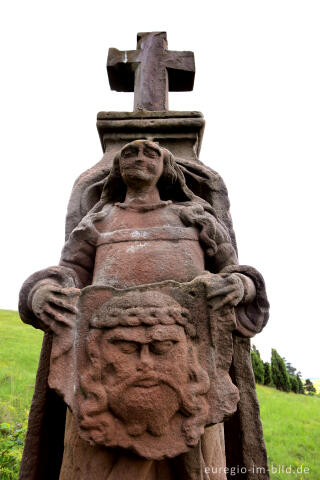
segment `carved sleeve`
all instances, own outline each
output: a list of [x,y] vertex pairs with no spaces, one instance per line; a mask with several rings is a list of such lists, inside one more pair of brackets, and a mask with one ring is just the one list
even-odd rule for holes
[[19,300],[19,311],[21,318],[24,322],[32,325],[36,328],[41,328],[39,320],[34,314],[32,310],[32,302],[33,294],[43,285],[53,284],[62,288],[74,287],[81,288],[87,285],[91,282],[94,264],[95,254],[95,249],[94,245],[95,239],[95,230],[91,223],[88,219],[84,219],[76,229],[71,234],[63,249],[59,266],[49,267],[40,271],[36,272],[25,281],[20,291]]
[[82,288],[91,283],[94,266],[95,254],[96,231],[89,219],[84,219],[76,229],[74,229],[64,247],[61,254],[60,265],[68,268],[73,271],[76,281],[76,288]]
[[251,280],[254,284],[256,293],[253,299],[247,303],[241,302],[236,308],[237,326],[236,330],[241,336],[248,337],[252,337],[263,330],[268,320],[269,316],[269,304],[266,292],[264,280],[261,274],[253,267],[245,265],[229,265],[223,269],[222,273],[237,274]]
[[215,253],[211,256],[212,268],[209,270],[215,273],[225,273],[238,275],[244,287],[244,296],[242,302],[236,307],[237,331],[240,336],[251,337],[260,332],[267,323],[269,315],[269,306],[263,278],[259,272],[252,267],[244,265],[239,265],[236,252],[231,242],[230,236],[223,226],[217,221],[215,221],[215,233],[214,238],[216,246]]
[[213,266],[214,272],[219,272],[228,265],[238,265],[238,260],[236,252],[231,242],[231,240],[227,232],[223,229],[221,225],[217,222],[216,233],[215,235],[216,251],[212,259]]

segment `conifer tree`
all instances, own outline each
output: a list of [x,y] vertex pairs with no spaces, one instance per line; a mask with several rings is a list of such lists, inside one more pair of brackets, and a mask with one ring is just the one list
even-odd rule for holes
[[291,390],[291,386],[289,377],[284,360],[278,353],[275,349],[272,349],[271,363],[271,367],[272,375],[273,382],[276,388],[283,391],[288,392]]
[[291,391],[295,393],[299,393],[299,386],[297,378],[295,375],[289,375],[290,383],[291,387]]
[[252,345],[251,350],[251,357],[252,365],[256,383],[264,384],[264,364],[260,356],[259,352],[254,345]]
[[267,385],[271,385],[272,383],[272,379],[271,366],[269,362],[264,362],[264,384]]
[[293,365],[289,362],[285,362],[288,374],[291,375],[295,376],[296,374],[296,368],[292,366]]
[[299,394],[305,394],[305,392],[303,384],[301,378],[301,372],[298,372],[297,375],[296,375],[299,388]]
[[289,375],[291,387],[291,391],[295,393],[303,394],[304,390],[303,385],[301,379],[301,372],[296,369],[290,362],[287,362],[284,358],[285,362],[287,371]]

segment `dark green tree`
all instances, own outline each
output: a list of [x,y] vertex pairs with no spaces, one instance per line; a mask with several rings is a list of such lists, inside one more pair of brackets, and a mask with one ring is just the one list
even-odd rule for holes
[[272,383],[272,377],[271,366],[269,362],[264,362],[264,384],[267,385],[271,385]]
[[294,376],[296,375],[296,371],[297,369],[295,367],[294,368],[290,362],[286,362],[286,366],[288,374]]
[[296,376],[297,378],[299,389],[299,394],[305,394],[305,392],[302,380],[301,379],[301,372],[298,372]]
[[256,383],[264,384],[264,364],[260,356],[259,352],[254,345],[252,345],[251,350],[251,357],[252,365]]
[[310,379],[306,379],[305,384],[305,390],[310,393],[316,393],[316,389]]
[[290,383],[291,387],[291,391],[297,394],[299,393],[299,386],[298,382],[297,377],[296,375],[289,375]]
[[303,394],[304,390],[303,385],[301,379],[301,372],[297,372],[297,369],[289,362],[288,362],[284,359],[286,366],[287,371],[289,375],[291,387],[291,392]]
[[284,360],[278,353],[275,349],[272,349],[271,362],[271,366],[272,376],[273,382],[276,388],[283,391],[288,392],[291,390],[291,386],[289,377]]

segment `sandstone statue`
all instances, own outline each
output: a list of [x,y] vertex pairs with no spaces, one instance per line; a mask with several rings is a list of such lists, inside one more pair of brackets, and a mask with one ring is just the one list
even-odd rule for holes
[[[20,312],[22,320],[45,331],[44,341],[20,474],[20,479],[167,480],[225,479],[230,467],[246,468],[233,478],[268,478],[266,457],[251,365],[248,339],[262,330],[268,320],[268,303],[262,277],[254,268],[238,264],[235,238],[230,217],[227,191],[219,175],[195,159],[174,155],[156,135],[144,135],[125,144],[122,133],[120,142],[107,151],[102,161],[78,178],[71,195],[66,224],[66,239],[59,265],[34,273],[23,285],[20,295]],[[139,34],[140,49],[147,49],[164,38],[162,34]],[[154,120],[146,120],[142,111],[140,127],[153,130]],[[143,103],[143,70],[136,75],[142,84],[138,104]],[[263,467],[259,474],[252,474],[252,465]],[[130,129],[126,124],[121,126],[127,133]],[[190,64],[190,51],[185,57]]]

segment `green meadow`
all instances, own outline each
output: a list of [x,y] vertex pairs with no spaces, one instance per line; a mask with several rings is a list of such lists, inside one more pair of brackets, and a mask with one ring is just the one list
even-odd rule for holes
[[[13,311],[0,310],[0,480],[17,480],[22,450],[28,412],[32,396],[42,339],[42,332],[22,323],[17,313]],[[320,396],[307,396],[280,392],[272,388],[258,385],[257,389],[272,480],[318,480],[320,475]]]
[[29,407],[31,402],[34,386],[42,339],[42,332],[22,323],[17,312],[4,310],[0,310],[0,480],[14,480],[18,479],[18,474],[26,428]]
[[[299,395],[292,393],[285,393],[269,387],[257,385],[257,391],[269,461],[269,467],[271,471],[271,478],[279,480],[301,479],[318,480],[320,476],[320,398],[316,396]],[[279,465],[287,468],[289,472],[291,467],[292,473],[279,473]],[[297,468],[299,472],[304,469],[310,469],[301,474],[297,472]],[[277,467],[277,473],[272,474],[272,465],[274,471]]]

